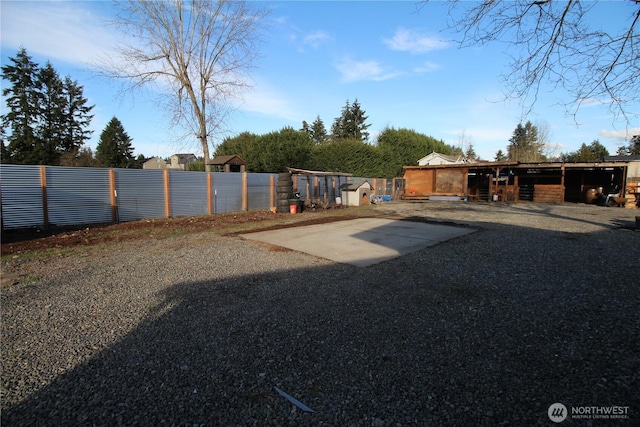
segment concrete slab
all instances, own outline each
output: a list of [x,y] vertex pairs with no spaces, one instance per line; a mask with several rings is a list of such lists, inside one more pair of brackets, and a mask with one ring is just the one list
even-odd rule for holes
[[383,262],[450,239],[474,232],[474,229],[446,225],[379,218],[361,218],[336,222],[243,234],[241,237],[283,247],[339,262],[364,267]]

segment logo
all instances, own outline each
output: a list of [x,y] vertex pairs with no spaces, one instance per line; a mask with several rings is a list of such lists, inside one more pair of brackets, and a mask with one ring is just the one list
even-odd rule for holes
[[564,421],[567,417],[568,413],[567,408],[561,403],[553,403],[548,409],[548,416],[550,420],[556,423],[560,423]]

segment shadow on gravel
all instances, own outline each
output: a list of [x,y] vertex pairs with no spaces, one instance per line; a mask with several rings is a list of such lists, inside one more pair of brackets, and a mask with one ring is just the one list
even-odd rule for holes
[[[602,226],[602,222],[594,220],[590,221],[583,218],[578,218],[566,215],[561,215],[555,212],[553,208],[557,205],[551,204],[518,204],[514,203],[508,205],[511,209],[520,212],[527,214],[536,214],[570,221],[574,221],[597,226]],[[598,211],[602,209],[618,209],[620,208],[599,207],[591,205],[584,205],[587,206],[593,207],[594,209],[591,215],[597,216],[599,212]],[[569,206],[565,204],[564,206]]]
[[[565,233],[506,226],[497,230],[475,233],[365,269],[343,265],[243,276],[212,282],[178,283],[164,291],[161,303],[150,308],[148,318],[120,342],[66,373],[19,404],[2,408],[2,425],[318,425],[549,425],[547,410],[554,401],[567,406],[628,406],[628,425],[640,422],[640,351],[638,342],[640,305],[636,274],[615,274],[622,255],[640,260],[638,234],[615,229],[568,239]],[[275,392],[275,386],[312,408],[316,413],[303,412]],[[497,244],[492,233],[501,233]]]

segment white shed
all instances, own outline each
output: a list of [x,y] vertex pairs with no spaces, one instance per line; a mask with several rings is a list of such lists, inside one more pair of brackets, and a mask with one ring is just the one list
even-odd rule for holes
[[419,166],[451,164],[457,164],[466,163],[464,157],[460,155],[456,156],[450,156],[435,152],[433,152],[417,161]]
[[368,181],[360,179],[345,183],[340,186],[342,197],[342,203],[346,206],[359,206],[369,204],[369,199],[372,193],[372,186]]

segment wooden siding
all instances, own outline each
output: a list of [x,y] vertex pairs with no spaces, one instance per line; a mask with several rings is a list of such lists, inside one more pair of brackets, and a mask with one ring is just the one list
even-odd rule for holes
[[457,168],[453,169],[445,168],[439,169],[406,169],[404,177],[406,181],[405,188],[405,198],[422,198],[435,195],[450,196],[464,196],[467,188],[467,177],[468,169],[464,168]]
[[533,202],[550,203],[562,203],[564,200],[564,185],[546,185],[536,184],[534,188],[534,195]]

